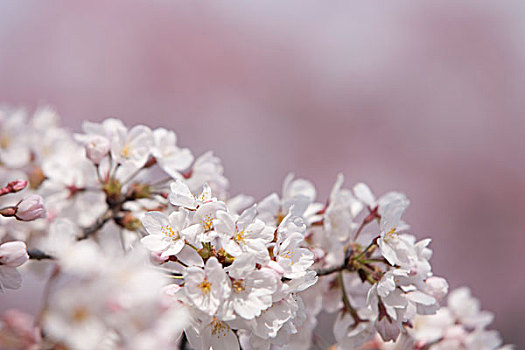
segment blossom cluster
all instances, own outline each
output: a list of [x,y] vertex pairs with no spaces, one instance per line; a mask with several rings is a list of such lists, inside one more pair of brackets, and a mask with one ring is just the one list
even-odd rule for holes
[[[62,348],[67,349],[155,349],[188,348],[208,350],[310,349],[313,343],[322,348],[353,349],[505,349],[497,332],[486,329],[493,316],[481,310],[466,288],[450,293],[447,307],[439,307],[449,291],[446,279],[433,275],[429,260],[432,254],[429,239],[417,240],[401,217],[410,203],[403,193],[392,192],[376,197],[364,182],[345,188],[342,174],[338,176],[327,200],[320,199],[312,182],[289,174],[284,181],[281,193],[272,193],[258,202],[248,195],[231,196],[221,162],[211,151],[196,158],[189,149],[179,147],[174,131],[140,125],[129,128],[117,119],[107,119],[100,123],[84,122],[81,133],[72,134],[60,126],[57,114],[49,107],[39,108],[30,119],[24,109],[0,108],[0,181],[2,198],[11,198],[11,202],[0,205],[0,288],[19,289],[22,280],[17,268],[47,278],[42,307],[36,319],[11,309],[0,322],[0,347],[10,349]],[[315,331],[322,313],[332,314],[335,344],[331,344]]]

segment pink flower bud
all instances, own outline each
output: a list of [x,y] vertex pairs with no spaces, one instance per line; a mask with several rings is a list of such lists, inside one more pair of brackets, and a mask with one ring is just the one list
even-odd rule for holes
[[105,137],[97,135],[95,135],[87,142],[85,146],[86,154],[87,158],[97,165],[101,162],[103,158],[107,155],[110,149],[110,144],[109,140]]
[[22,190],[27,186],[28,182],[24,180],[14,180],[16,181],[9,182],[5,187],[0,189],[0,195],[5,195],[5,194],[18,192]]
[[438,277],[433,276],[426,279],[427,292],[432,296],[438,301],[442,300],[447,294],[448,292],[448,284],[446,280],[444,278]]
[[150,255],[150,259],[151,263],[156,264],[154,265],[159,265],[163,264],[169,260],[169,258],[162,258],[161,256],[162,252],[160,251],[156,251],[158,252],[151,252]]
[[25,263],[29,259],[29,255],[27,253],[27,248],[25,243],[21,241],[14,241],[10,242],[7,242],[1,245],[0,246],[0,265],[15,267],[19,266]]
[[11,182],[7,185],[10,185],[13,189],[13,191],[17,192],[24,189],[27,185],[29,183],[25,180],[16,180]]
[[46,211],[44,207],[43,198],[38,195],[30,195],[22,200],[16,207],[17,209],[15,217],[19,220],[26,221],[30,221],[45,217],[46,215]]

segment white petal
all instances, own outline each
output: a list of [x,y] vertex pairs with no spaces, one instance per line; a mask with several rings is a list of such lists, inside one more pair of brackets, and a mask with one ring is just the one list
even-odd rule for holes
[[141,239],[141,243],[148,249],[155,252],[164,250],[170,245],[169,241],[164,240],[163,238],[156,235],[149,235]]
[[169,224],[168,217],[164,214],[160,212],[156,211],[152,211],[144,214],[142,219],[142,223],[147,232],[151,235],[155,235],[164,236],[164,233],[162,232],[162,228]]

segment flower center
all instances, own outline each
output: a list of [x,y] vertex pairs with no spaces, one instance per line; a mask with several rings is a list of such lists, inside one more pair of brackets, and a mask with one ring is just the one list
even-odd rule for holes
[[239,293],[246,292],[245,284],[243,280],[234,280],[232,284],[232,285],[234,292]]
[[205,278],[199,285],[199,289],[201,290],[203,294],[208,295],[210,294],[211,287],[211,283]]
[[393,228],[392,229],[388,231],[385,235],[385,238],[390,239],[395,238],[396,234],[395,235],[395,230],[397,229]]
[[284,258],[288,259],[292,259],[293,255],[293,252],[288,251],[286,252],[281,256]]
[[165,236],[174,240],[176,240],[180,237],[178,233],[169,225],[167,224],[161,228],[161,230],[164,234]]
[[128,143],[127,142],[121,152],[121,155],[125,158],[129,158],[131,154],[131,152],[130,147]]
[[215,317],[214,318],[212,322],[212,335],[216,336],[217,338],[224,337],[227,335],[227,331],[229,327],[223,323]]
[[243,230],[237,232],[234,238],[236,242],[240,243],[244,243],[246,236],[245,231]]
[[82,322],[88,318],[89,314],[87,310],[83,307],[77,307],[73,312],[72,316],[74,321],[79,323]]
[[207,214],[201,221],[203,227],[206,232],[211,231],[213,227],[213,217],[211,214]]

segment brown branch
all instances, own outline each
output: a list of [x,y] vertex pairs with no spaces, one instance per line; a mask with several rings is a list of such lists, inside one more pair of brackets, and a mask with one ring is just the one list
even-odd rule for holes
[[316,269],[314,271],[316,272],[317,276],[322,276],[329,275],[333,273],[345,270],[348,267],[344,264],[341,264],[343,265],[329,267]]
[[114,218],[115,214],[116,214],[114,210],[110,209],[108,209],[104,214],[97,218],[95,222],[91,225],[87,227],[83,228],[82,235],[77,238],[79,240],[87,239],[88,238],[93,234],[102,228],[106,222]]
[[48,254],[41,250],[37,249],[28,249],[27,252],[29,256],[29,259],[36,260],[45,260],[50,259],[48,260],[53,260],[56,258]]

